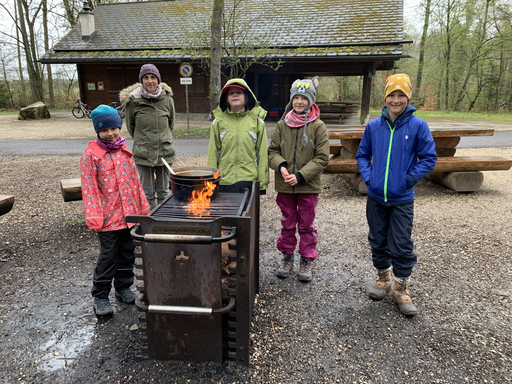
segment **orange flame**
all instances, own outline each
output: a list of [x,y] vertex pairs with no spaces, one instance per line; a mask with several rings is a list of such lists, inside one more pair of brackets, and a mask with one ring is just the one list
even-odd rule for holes
[[221,170],[217,169],[217,172],[212,176],[216,179],[220,177],[220,171]]
[[188,209],[193,215],[201,217],[210,215],[210,212],[204,212],[209,208],[212,196],[217,185],[207,180],[201,190],[202,191],[193,190],[191,195],[189,198],[189,205]]

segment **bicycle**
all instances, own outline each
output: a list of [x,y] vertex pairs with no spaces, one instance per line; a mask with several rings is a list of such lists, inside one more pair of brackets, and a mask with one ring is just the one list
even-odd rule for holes
[[87,105],[87,104],[82,103],[79,99],[76,102],[77,106],[72,109],[72,113],[74,117],[78,118],[82,118],[86,116],[91,119],[90,115],[91,111]]
[[125,116],[125,106],[123,105],[118,105],[118,103],[114,99],[110,104],[109,102],[109,106],[113,107],[117,111],[121,118],[122,120]]

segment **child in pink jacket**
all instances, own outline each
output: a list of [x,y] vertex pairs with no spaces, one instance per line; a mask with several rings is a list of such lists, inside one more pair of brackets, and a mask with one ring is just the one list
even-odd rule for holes
[[125,146],[126,139],[120,136],[122,120],[114,108],[102,104],[90,113],[98,139],[90,142],[81,160],[81,175],[82,197],[86,223],[88,227],[98,233],[101,248],[93,278],[92,295],[94,299],[93,307],[97,315],[113,315],[113,310],[108,297],[114,280],[115,295],[118,300],[132,305],[135,301],[136,295],[130,288],[134,280],[134,245],[130,235],[130,228],[135,224],[127,224],[124,218],[128,215],[145,215],[149,213],[150,208],[139,180],[134,161],[133,155]]

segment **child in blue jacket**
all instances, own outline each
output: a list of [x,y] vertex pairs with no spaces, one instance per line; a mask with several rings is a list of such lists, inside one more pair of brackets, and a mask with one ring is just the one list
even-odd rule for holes
[[408,288],[413,267],[417,261],[417,256],[413,249],[412,233],[414,210],[414,185],[434,168],[437,158],[434,141],[427,123],[412,114],[417,110],[409,104],[412,92],[409,76],[405,74],[398,74],[388,77],[385,89],[385,105],[382,109],[382,116],[369,122],[366,128],[356,156],[357,161],[362,178],[367,185],[367,206],[366,211],[369,228],[368,238],[372,251],[372,259],[378,275],[376,283],[369,293],[370,298],[381,301],[390,289],[394,280],[392,295],[402,313],[411,316],[417,315],[417,308],[412,302]]

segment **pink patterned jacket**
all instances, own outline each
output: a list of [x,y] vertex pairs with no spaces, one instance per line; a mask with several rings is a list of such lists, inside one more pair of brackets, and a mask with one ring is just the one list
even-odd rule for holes
[[94,139],[89,145],[81,159],[81,176],[82,198],[87,226],[91,229],[100,232],[113,231],[132,227],[134,223],[126,223],[125,219],[126,215],[148,215],[150,208],[139,180],[132,153],[124,146],[120,149],[108,152],[100,148]]

